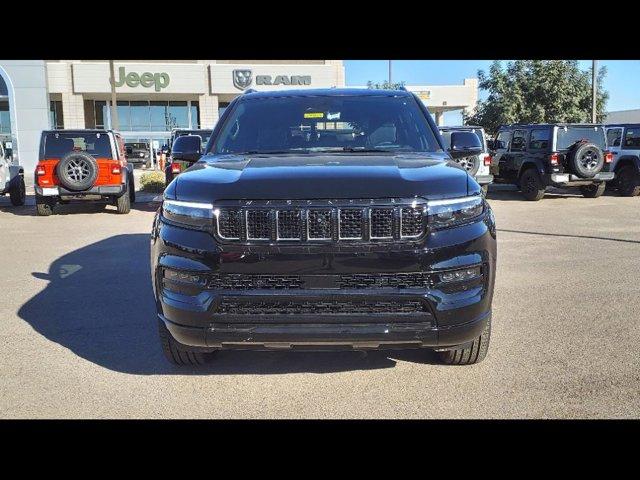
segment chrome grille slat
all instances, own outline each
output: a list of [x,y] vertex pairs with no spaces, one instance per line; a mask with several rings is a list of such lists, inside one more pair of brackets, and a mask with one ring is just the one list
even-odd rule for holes
[[422,237],[426,230],[426,223],[424,219],[426,208],[422,201],[417,203],[412,199],[386,201],[382,200],[314,201],[291,200],[287,201],[248,201],[243,204],[235,201],[235,206],[221,206],[216,209],[216,234],[222,241],[243,242],[287,242],[291,244],[301,244],[320,241],[333,243],[341,241],[344,245],[362,242],[379,243],[383,242],[414,241]]

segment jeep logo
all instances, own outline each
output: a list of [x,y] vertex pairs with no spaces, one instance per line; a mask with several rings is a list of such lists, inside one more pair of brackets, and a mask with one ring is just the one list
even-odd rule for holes
[[170,76],[166,73],[157,73],[145,72],[141,74],[134,72],[130,72],[125,75],[125,67],[119,67],[119,79],[115,81],[115,86],[120,87],[125,84],[129,87],[134,88],[140,85],[141,87],[149,88],[153,86],[156,92],[160,92],[164,88],[168,86],[170,82]]

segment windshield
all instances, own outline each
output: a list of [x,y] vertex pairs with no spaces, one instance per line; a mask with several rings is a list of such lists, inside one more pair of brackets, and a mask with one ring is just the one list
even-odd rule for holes
[[440,132],[443,138],[446,149],[451,149],[451,136],[452,132],[457,131],[470,131],[476,134],[479,139],[484,151],[485,147],[485,142],[483,132],[481,129],[462,129],[458,130],[445,130]]
[[606,149],[606,139],[603,127],[599,126],[593,127],[582,127],[567,126],[563,127],[557,127],[557,135],[556,150],[565,150],[570,148],[574,144],[583,140],[596,144],[602,149]]
[[44,158],[61,158],[72,151],[81,152],[85,152],[96,158],[113,158],[110,140],[108,135],[103,133],[84,134],[74,133],[50,133],[45,136],[44,154]]
[[241,100],[228,117],[220,134],[210,149],[210,153],[280,153],[318,151],[404,151],[427,152],[439,151],[440,147],[424,115],[412,97],[404,96],[382,96],[348,95],[336,96],[262,97]]

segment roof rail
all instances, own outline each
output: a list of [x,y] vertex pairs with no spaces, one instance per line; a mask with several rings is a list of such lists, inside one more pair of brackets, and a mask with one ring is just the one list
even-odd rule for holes
[[246,90],[242,93],[244,94],[255,93],[258,91],[252,88],[249,89]]

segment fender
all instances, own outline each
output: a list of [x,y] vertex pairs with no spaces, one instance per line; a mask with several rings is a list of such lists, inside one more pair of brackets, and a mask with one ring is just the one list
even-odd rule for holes
[[635,168],[636,172],[640,174],[640,158],[636,155],[622,155],[616,162],[614,172],[618,172],[622,166],[632,164]]
[[519,168],[517,178],[519,179],[523,172],[527,169],[533,166],[536,170],[541,176],[545,174],[545,170],[543,162],[539,159],[528,159],[523,161]]

